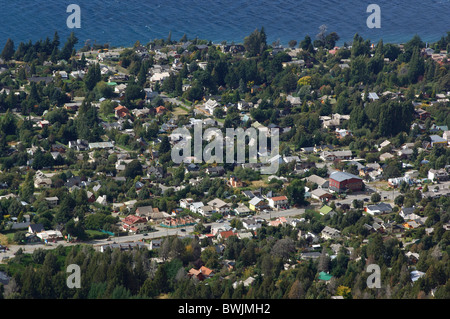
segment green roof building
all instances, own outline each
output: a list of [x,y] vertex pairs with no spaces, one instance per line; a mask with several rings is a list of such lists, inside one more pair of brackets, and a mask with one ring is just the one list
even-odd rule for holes
[[328,281],[334,276],[330,275],[332,274],[326,273],[322,271],[322,272],[319,273],[319,277],[318,278],[319,280]]
[[330,207],[326,205],[325,205],[321,208],[320,208],[319,212],[323,215],[325,215],[331,212],[332,211],[334,210]]

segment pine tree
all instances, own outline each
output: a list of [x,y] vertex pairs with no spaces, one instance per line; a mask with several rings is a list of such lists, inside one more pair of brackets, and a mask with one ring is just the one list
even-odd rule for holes
[[9,61],[13,56],[15,52],[14,46],[14,42],[9,38],[8,39],[0,56],[2,58],[6,61]]
[[420,57],[419,48],[415,47],[412,54],[411,59],[409,63],[408,76],[409,83],[416,83],[418,79],[419,76],[423,75],[425,70],[424,66],[424,62],[422,58]]

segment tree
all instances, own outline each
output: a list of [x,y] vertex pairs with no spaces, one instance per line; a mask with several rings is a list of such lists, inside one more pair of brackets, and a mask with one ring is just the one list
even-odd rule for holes
[[167,135],[164,135],[161,140],[161,141],[159,149],[160,154],[163,154],[169,152],[171,149],[171,147],[169,139]]
[[101,81],[101,77],[100,68],[99,64],[95,63],[94,65],[90,67],[85,77],[84,78],[84,82],[86,86],[86,88],[90,91],[92,91],[98,82]]
[[419,77],[423,75],[425,70],[424,66],[424,62],[421,56],[420,55],[419,48],[415,47],[413,51],[411,59],[409,63],[408,73],[407,78],[408,76],[409,83],[416,83]]
[[305,193],[304,188],[304,182],[298,179],[294,179],[288,187],[287,185],[287,196],[289,201],[291,205],[301,205],[305,204],[305,200],[304,197]]
[[317,41],[318,46],[323,46],[325,43],[326,34],[327,30],[327,26],[324,24],[319,27],[319,32],[316,36],[318,43]]
[[312,40],[310,36],[308,35],[306,35],[304,39],[300,42],[299,47],[306,51],[306,50],[310,51],[309,50],[312,46]]
[[187,35],[185,34],[184,33],[182,37],[179,41],[180,43],[184,43],[187,42]]
[[267,48],[266,37],[265,32],[263,26],[260,31],[256,29],[248,36],[244,38],[244,46],[247,53],[250,57],[261,55],[266,49]]
[[377,193],[373,193],[371,196],[371,201],[374,203],[380,202],[381,200],[381,196],[380,194],[376,192]]
[[299,280],[297,279],[292,285],[289,291],[288,296],[289,299],[300,299],[304,298],[305,294],[303,283]]
[[294,241],[290,238],[285,238],[277,241],[274,246],[273,246],[271,251],[272,255],[285,259],[289,258],[290,255],[295,249]]
[[62,50],[61,50],[59,58],[67,61],[71,58],[73,51],[74,47],[78,42],[78,38],[76,37],[74,32],[72,32],[66,42]]
[[0,56],[6,61],[9,61],[13,56],[15,52],[14,46],[14,42],[9,38],[8,39]]
[[139,160],[134,160],[127,164],[124,173],[125,176],[129,178],[134,178],[137,176],[142,176],[143,172],[142,165]]
[[290,48],[294,48],[297,44],[297,41],[295,40],[290,40],[288,44]]
[[336,295],[341,296],[342,296],[346,299],[352,298],[351,297],[351,288],[344,286],[339,286],[336,291]]
[[1,117],[0,122],[0,127],[2,132],[6,135],[15,135],[16,133],[16,129],[17,129],[15,116],[8,109],[3,117]]
[[325,47],[330,50],[334,48],[336,44],[336,42],[340,39],[339,35],[335,32],[333,32],[327,35],[326,36],[324,40]]
[[24,184],[22,186],[21,191],[21,195],[22,199],[30,203],[33,198],[34,189],[34,185],[33,174],[30,172],[28,172],[26,176]]
[[325,247],[323,247],[322,250],[321,254],[319,258],[318,265],[318,271],[329,272],[330,258],[327,253]]
[[125,98],[129,101],[140,99],[144,99],[145,97],[145,92],[142,87],[139,84],[135,83],[131,83],[133,84],[128,84],[128,85],[125,91]]
[[102,102],[101,102],[99,111],[102,114],[106,117],[109,115],[114,113],[114,108],[118,106],[118,103],[114,101],[106,100]]

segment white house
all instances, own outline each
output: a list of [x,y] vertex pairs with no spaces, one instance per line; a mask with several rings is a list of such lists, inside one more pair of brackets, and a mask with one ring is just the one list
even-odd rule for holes
[[192,202],[189,207],[190,211],[195,212],[193,213],[197,213],[199,208],[200,208],[205,205],[201,202]]
[[275,209],[283,208],[287,208],[289,206],[288,202],[288,198],[285,196],[278,196],[276,197],[268,198],[268,200],[269,206]]
[[248,219],[243,219],[242,222],[244,228],[250,230],[256,230],[260,228],[262,224],[255,219],[253,218],[246,218]]
[[365,209],[367,213],[372,215],[374,215],[372,216],[381,214],[388,213],[392,212],[392,208],[391,205],[384,203],[380,203],[376,205],[370,205],[365,208],[367,209]]
[[208,205],[203,205],[205,206],[202,206],[197,209],[197,213],[198,213],[204,216],[208,216],[212,214],[214,211],[213,207],[212,207]]
[[336,229],[332,228],[328,226],[325,226],[321,233],[321,237],[325,239],[336,239],[340,238],[340,231]]
[[218,107],[219,105],[219,104],[216,100],[210,99],[206,102],[205,101],[204,108],[212,115],[213,115],[214,109]]
[[180,204],[179,204],[181,208],[190,209],[190,205],[195,201],[191,198],[180,199]]
[[227,203],[218,198],[214,199],[207,203],[207,205],[212,206],[215,211],[224,214],[222,213],[227,213],[230,209],[230,205]]
[[439,181],[444,181],[448,180],[449,176],[446,170],[444,169],[434,170],[436,169],[430,169],[428,172],[428,179],[430,179],[432,181],[438,180]]
[[99,196],[96,201],[98,203],[102,205],[107,205],[107,196],[105,195],[101,196]]

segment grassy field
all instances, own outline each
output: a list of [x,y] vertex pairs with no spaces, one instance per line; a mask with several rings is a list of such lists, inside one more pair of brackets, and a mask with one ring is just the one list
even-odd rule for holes
[[88,238],[96,239],[107,238],[108,236],[108,235],[102,232],[94,230],[86,230],[86,234],[90,237]]
[[2,234],[0,234],[0,245],[6,246],[7,245],[13,243],[13,238],[14,234],[12,233],[10,233],[6,235]]
[[176,116],[180,116],[187,115],[189,114],[187,109],[184,107],[180,106],[175,108],[174,107],[173,114]]

